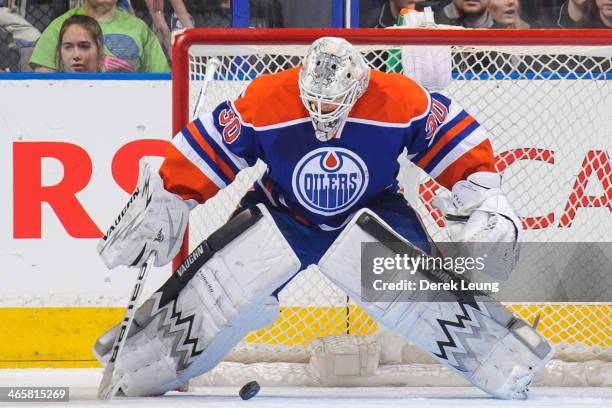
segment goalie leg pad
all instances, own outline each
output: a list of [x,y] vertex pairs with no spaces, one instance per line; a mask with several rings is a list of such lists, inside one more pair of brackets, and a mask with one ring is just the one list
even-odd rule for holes
[[[499,398],[510,399],[525,398],[528,387],[536,372],[552,358],[553,349],[532,327],[517,319],[499,303],[485,295],[459,298],[455,293],[443,291],[433,292],[416,292],[412,302],[401,301],[387,302],[364,302],[361,297],[361,242],[400,242],[406,245],[407,251],[423,257],[429,256],[401,238],[394,230],[370,210],[364,209],[357,213],[322,258],[319,267],[322,273],[342,289],[371,316],[380,323],[402,335],[479,388]],[[428,270],[418,270],[418,279],[426,279],[436,282],[440,280]],[[394,257],[397,253],[388,248],[389,252],[383,256]]]
[[[214,233],[191,253],[171,278],[138,309],[124,348],[116,363],[116,372],[122,375],[121,388],[127,396],[158,395],[182,385],[190,378],[212,369],[249,331],[269,325],[278,316],[278,302],[269,295],[299,270],[300,263],[264,206],[244,210]],[[102,336],[93,348],[100,362],[107,361],[114,336],[109,332]]]

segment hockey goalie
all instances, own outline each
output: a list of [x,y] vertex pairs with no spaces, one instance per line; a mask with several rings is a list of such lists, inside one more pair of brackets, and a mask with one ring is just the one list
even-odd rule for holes
[[[278,292],[302,270],[312,264],[356,301],[373,319],[412,342],[453,371],[492,396],[505,399],[524,399],[534,375],[552,356],[553,348],[529,325],[514,316],[497,302],[460,298],[449,291],[440,302],[364,302],[359,295],[360,269],[359,246],[361,242],[400,241],[431,255],[433,246],[417,215],[399,191],[397,158],[406,148],[409,159],[452,192],[452,199],[437,202],[451,224],[451,237],[460,242],[518,242],[521,232],[520,220],[502,192],[500,175],[494,171],[492,147],[483,128],[453,100],[439,92],[431,92],[406,76],[369,69],[362,55],[343,38],[323,37],[312,43],[301,67],[255,78],[236,100],[223,102],[210,113],[202,114],[175,136],[158,173],[142,160],[137,188],[129,203],[97,247],[101,258],[110,269],[118,265],[140,266],[154,253],[157,267],[169,263],[179,249],[190,210],[231,183],[239,171],[255,164],[258,159],[266,163],[268,169],[245,196],[229,221],[195,249],[165,284],[138,308],[123,350],[115,364],[115,383],[126,396],[160,395],[215,367],[249,331],[270,325],[278,315]],[[102,335],[94,347],[96,356],[103,364],[108,362],[117,327]],[[494,274],[508,276],[515,263],[514,253],[495,258]]]

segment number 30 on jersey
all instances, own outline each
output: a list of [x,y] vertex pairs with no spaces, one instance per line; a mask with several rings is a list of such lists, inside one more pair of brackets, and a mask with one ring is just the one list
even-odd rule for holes
[[234,142],[238,137],[240,133],[241,129],[241,125],[239,120],[234,112],[230,109],[224,109],[219,113],[218,120],[219,124],[224,127],[222,133],[225,143],[230,144]]

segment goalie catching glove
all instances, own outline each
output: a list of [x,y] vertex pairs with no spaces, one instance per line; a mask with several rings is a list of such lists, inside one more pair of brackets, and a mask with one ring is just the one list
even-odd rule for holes
[[[472,173],[466,180],[458,181],[452,188],[452,198],[442,197],[436,197],[432,204],[444,213],[446,220],[446,226],[452,240],[458,243],[471,243],[465,246],[469,256],[476,257],[486,254],[487,259],[485,272],[489,275],[502,280],[507,280],[518,260],[518,243],[521,237],[522,229],[520,219],[501,190],[501,177],[498,173],[484,172]],[[483,243],[478,245],[473,243]]]
[[164,189],[162,180],[158,173],[152,170],[150,165],[144,157],[139,163],[139,175],[137,185],[128,202],[98,244],[97,251],[107,267],[111,269],[119,265],[134,266],[138,267],[142,265],[152,251],[156,252],[155,266],[162,266],[170,262],[180,248],[188,220],[190,210],[197,204],[191,200],[186,201]]

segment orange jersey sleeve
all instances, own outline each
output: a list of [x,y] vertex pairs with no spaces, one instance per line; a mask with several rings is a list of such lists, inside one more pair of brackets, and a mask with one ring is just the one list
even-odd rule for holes
[[298,79],[299,67],[274,74],[261,76],[252,81],[242,94],[233,102],[225,101],[211,112],[203,115],[187,125],[174,137],[160,170],[166,189],[186,199],[193,199],[202,204],[232,182],[240,170],[254,165],[261,155],[257,140],[257,132],[295,121],[310,120],[299,98]]

